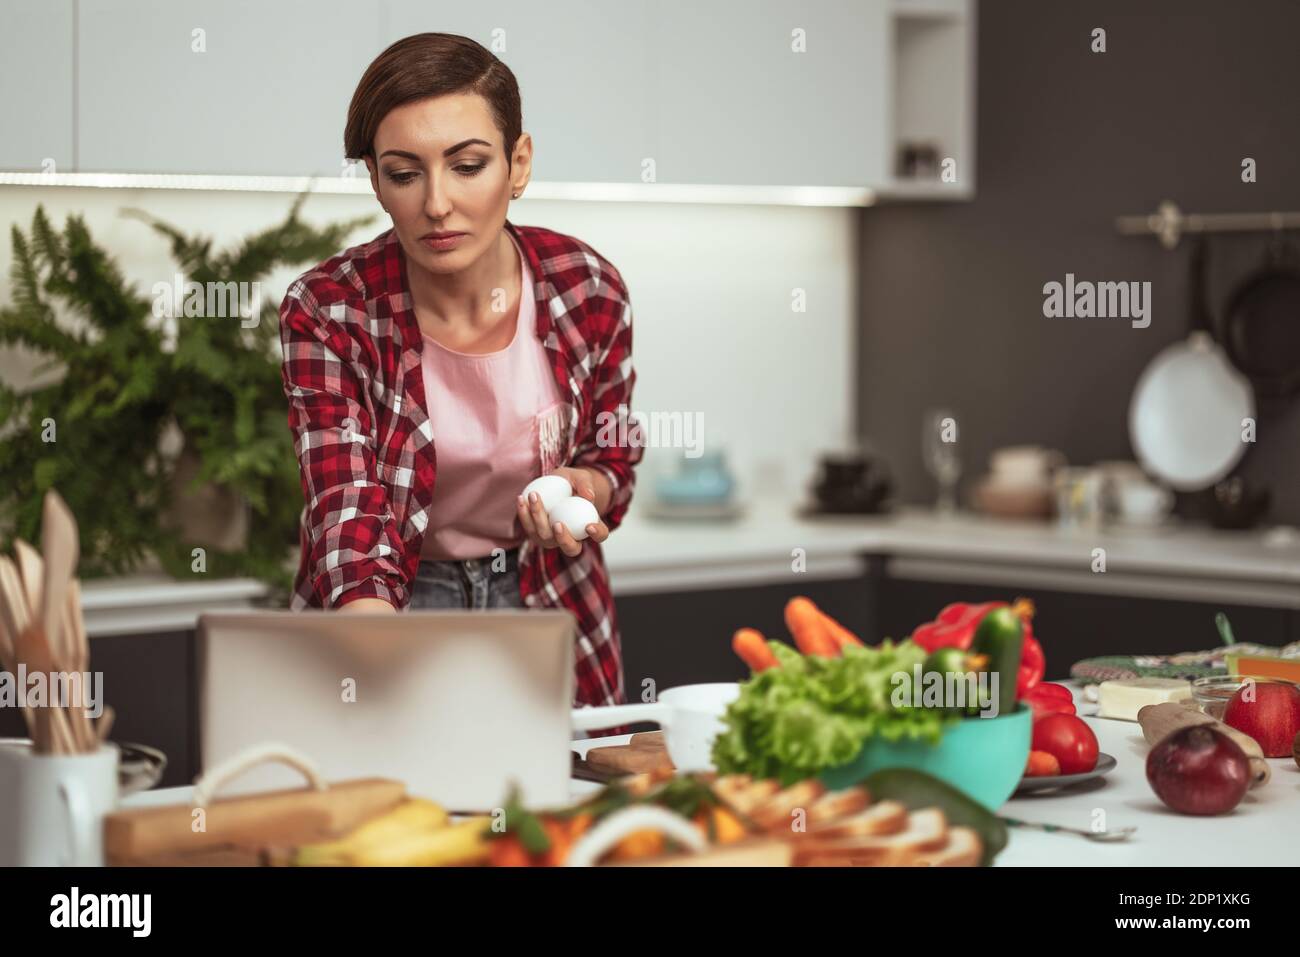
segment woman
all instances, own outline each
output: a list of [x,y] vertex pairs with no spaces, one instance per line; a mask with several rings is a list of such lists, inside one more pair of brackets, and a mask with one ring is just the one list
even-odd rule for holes
[[[345,155],[364,159],[377,198],[392,220],[392,229],[305,272],[291,285],[280,310],[284,382],[305,497],[301,560],[291,607],[390,612],[407,608],[550,607],[572,611],[577,625],[575,703],[601,705],[624,700],[618,626],[600,546],[627,511],[643,447],[627,441],[632,386],[630,302],[619,271],[578,239],[540,228],[515,226],[505,218],[509,201],[521,194],[531,176],[532,138],[522,131],[518,87],[512,72],[484,47],[464,37],[430,33],[405,38],[386,49],[365,71],[348,110]],[[519,492],[542,474],[563,475],[600,515],[582,542],[550,518],[540,500],[524,501]]]

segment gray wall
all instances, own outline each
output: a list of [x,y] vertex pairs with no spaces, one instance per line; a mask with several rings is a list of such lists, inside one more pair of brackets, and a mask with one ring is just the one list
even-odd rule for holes
[[[1130,393],[1143,367],[1161,348],[1186,334],[1188,244],[1166,252],[1154,238],[1121,237],[1112,226],[1116,215],[1146,213],[1167,197],[1192,212],[1300,210],[1300,4],[1281,0],[1147,0],[1131,2],[1044,3],[1039,0],[982,0],[978,30],[977,200],[969,203],[878,207],[862,211],[859,431],[890,460],[903,502],[931,501],[935,486],[922,467],[919,446],[923,412],[946,405],[958,412],[966,480],[986,471],[991,449],[1032,441],[1061,448],[1074,465],[1133,456],[1125,424]],[[1151,280],[1153,304],[1151,327],[1139,330],[1122,321],[1049,320],[1042,316],[1042,286],[1069,273],[1083,280]],[[1300,399],[1260,423],[1260,438],[1241,466],[1242,475],[1270,484],[1275,498],[1271,519],[1300,523]],[[1234,283],[1262,259],[1264,238],[1231,236],[1212,247],[1210,303],[1221,311]],[[1242,184],[1239,164],[1248,155],[1258,162],[1258,183]],[[1090,30],[1106,27],[1108,52],[1090,53]]]

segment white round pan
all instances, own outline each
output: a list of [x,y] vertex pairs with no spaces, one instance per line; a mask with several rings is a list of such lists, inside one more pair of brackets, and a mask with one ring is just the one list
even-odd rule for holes
[[1165,348],[1151,361],[1138,380],[1129,409],[1129,433],[1138,460],[1149,473],[1179,491],[1196,491],[1210,486],[1228,476],[1247,451],[1243,436],[1244,420],[1255,417],[1254,395],[1247,379],[1234,369],[1207,333],[1196,330],[1188,339]]

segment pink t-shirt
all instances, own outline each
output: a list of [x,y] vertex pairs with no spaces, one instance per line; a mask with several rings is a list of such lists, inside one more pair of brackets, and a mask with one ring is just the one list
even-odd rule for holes
[[427,408],[435,444],[437,469],[434,491],[421,558],[435,560],[487,557],[495,547],[512,548],[524,540],[516,518],[516,499],[526,484],[543,473],[543,447],[552,460],[566,419],[566,406],[543,346],[536,333],[536,307],[533,279],[526,257],[511,236],[522,265],[521,295],[514,338],[504,350],[485,354],[464,354],[447,348],[426,335],[421,355]]

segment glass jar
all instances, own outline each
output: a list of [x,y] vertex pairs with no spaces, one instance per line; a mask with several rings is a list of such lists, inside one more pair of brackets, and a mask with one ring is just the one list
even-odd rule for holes
[[1236,675],[1209,675],[1192,681],[1192,697],[1197,707],[1204,713],[1218,720],[1222,720],[1227,704],[1246,681],[1253,681],[1258,684],[1269,683],[1296,686],[1294,682],[1279,678]]

